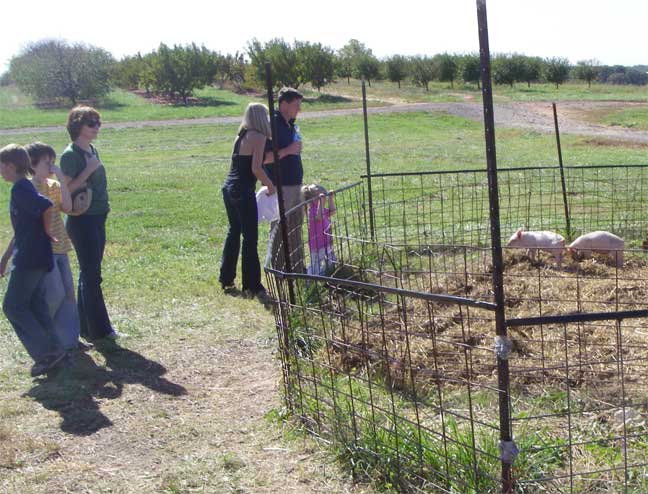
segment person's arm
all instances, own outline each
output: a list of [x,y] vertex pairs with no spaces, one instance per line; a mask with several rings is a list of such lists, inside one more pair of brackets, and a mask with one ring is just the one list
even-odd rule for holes
[[78,189],[84,186],[89,178],[99,167],[103,166],[101,162],[97,156],[93,155],[92,157],[87,159],[86,163],[86,167],[81,171],[77,177],[73,178],[66,175],[65,178],[66,184],[71,194],[73,193]]
[[336,209],[334,201],[334,192],[331,192],[328,198],[328,203],[329,215],[331,215],[335,214],[336,210]]
[[64,175],[64,180],[71,195],[77,190],[85,185],[88,179],[102,164],[98,157],[94,154],[85,160],[85,165],[79,161],[82,159],[77,153],[65,153],[61,156],[60,167]]
[[69,213],[72,209],[72,201],[70,192],[68,187],[66,183],[66,178],[60,168],[55,165],[52,166],[52,171],[57,178],[60,184],[60,191],[61,201],[60,208],[65,214]]
[[268,188],[268,195],[271,195],[275,193],[275,187],[263,168],[263,163],[266,139],[266,137],[260,134],[252,133],[247,136],[252,148],[252,172],[261,183]]
[[54,210],[54,206],[51,206],[44,211],[43,211],[42,215],[43,221],[43,225],[46,235],[50,238],[52,242],[57,243],[58,239],[54,237],[51,231],[51,227]]
[[[278,155],[280,160],[289,155],[297,155],[301,153],[302,147],[302,141],[294,141],[287,146],[283,148],[278,150]],[[274,162],[274,158],[273,151],[272,150],[265,152],[263,164],[269,164]]]
[[13,253],[14,246],[15,240],[13,236],[0,260],[0,277],[4,277],[6,273],[7,267]]

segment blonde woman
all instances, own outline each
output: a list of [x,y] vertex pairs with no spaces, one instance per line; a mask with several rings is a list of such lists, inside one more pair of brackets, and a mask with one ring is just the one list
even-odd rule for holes
[[230,170],[223,185],[222,192],[229,223],[229,228],[224,245],[219,280],[225,293],[234,295],[237,291],[234,284],[238,259],[240,249],[242,253],[242,290],[247,297],[255,297],[265,304],[269,303],[269,298],[261,282],[261,272],[257,249],[258,233],[257,205],[255,195],[255,187],[257,179],[268,188],[268,195],[275,194],[275,188],[263,168],[264,153],[266,142],[271,136],[271,132],[267,107],[258,103],[251,103],[247,107],[234,144]]

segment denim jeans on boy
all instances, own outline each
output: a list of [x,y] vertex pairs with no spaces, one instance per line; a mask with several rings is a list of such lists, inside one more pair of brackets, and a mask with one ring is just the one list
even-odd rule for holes
[[[256,199],[254,189],[250,187],[241,187],[237,184],[226,184],[222,189],[223,197],[229,222],[229,228],[224,246],[221,265],[219,280],[223,286],[229,285],[234,282],[239,253],[241,250],[242,258],[242,289],[255,293],[263,289],[261,282],[261,272],[257,249],[258,235],[258,223]],[[241,235],[243,240],[241,249]]]
[[78,299],[77,303],[80,322],[80,335],[89,340],[101,339],[113,332],[112,326],[106,309],[101,286],[102,281],[101,268],[106,239],[105,232],[107,214],[92,215],[68,216],[66,226],[68,234],[73,243],[79,264]]
[[80,331],[80,324],[69,260],[67,254],[54,254],[54,269],[46,274],[41,284],[45,294],[45,298],[54,326],[54,330],[64,350],[69,350],[77,348]]
[[53,323],[40,285],[47,271],[44,267],[36,269],[13,269],[10,275],[3,303],[3,311],[15,330],[16,334],[31,357],[37,363],[43,362],[48,356],[57,355],[62,351],[60,343],[53,329]]

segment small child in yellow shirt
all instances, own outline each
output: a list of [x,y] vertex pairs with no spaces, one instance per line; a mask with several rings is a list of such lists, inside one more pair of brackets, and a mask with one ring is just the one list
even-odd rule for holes
[[54,325],[55,332],[61,342],[64,349],[69,352],[79,348],[79,338],[80,324],[78,310],[75,297],[73,280],[68,257],[68,252],[73,248],[67,233],[61,213],[69,213],[72,208],[72,200],[62,172],[55,164],[56,153],[49,145],[39,142],[35,142],[25,147],[31,159],[32,182],[38,192],[51,200],[54,206],[49,227],[49,235],[53,239],[54,269],[45,276],[42,287],[45,293],[45,297]]

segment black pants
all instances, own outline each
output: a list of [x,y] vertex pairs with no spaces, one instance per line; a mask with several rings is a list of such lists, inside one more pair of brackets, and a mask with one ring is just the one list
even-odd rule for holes
[[66,229],[75,249],[80,269],[78,285],[78,306],[80,321],[80,333],[85,339],[92,340],[102,338],[113,332],[112,326],[106,308],[101,287],[102,280],[101,267],[106,240],[105,229],[107,214],[93,215],[84,214],[79,216],[69,216],[66,225]]
[[[235,278],[239,253],[242,249],[242,289],[255,293],[264,288],[261,282],[261,272],[257,249],[258,235],[258,228],[257,207],[254,189],[248,187],[242,188],[237,184],[226,184],[222,189],[223,197],[229,223],[229,228],[224,246],[219,279],[220,283],[224,286],[233,284]],[[243,240],[241,248],[241,236]]]

